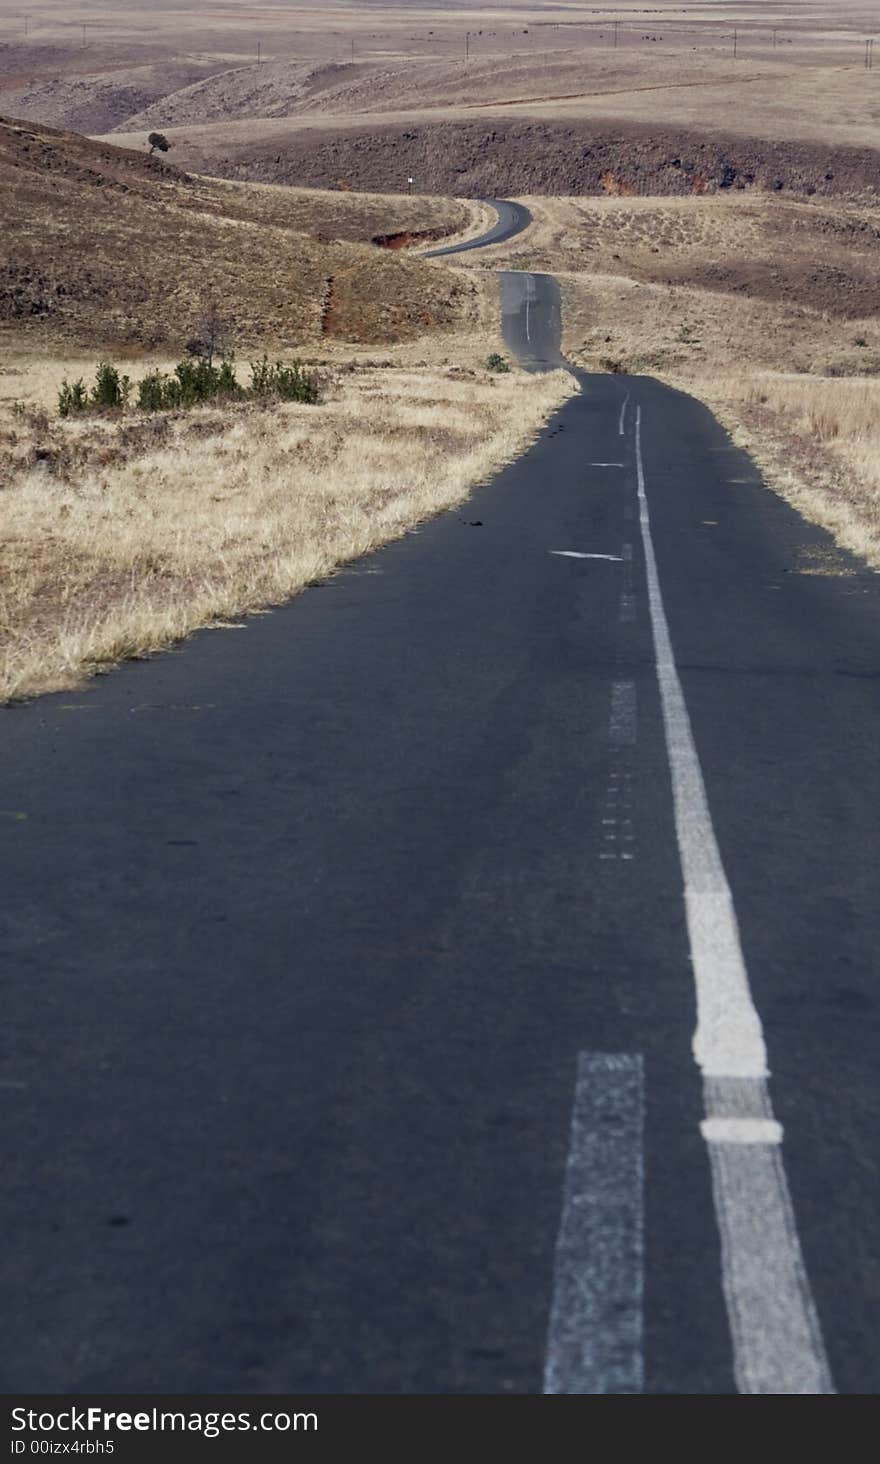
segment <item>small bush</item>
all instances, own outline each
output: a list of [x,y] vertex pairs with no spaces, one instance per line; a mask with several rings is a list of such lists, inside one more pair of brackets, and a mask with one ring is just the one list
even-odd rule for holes
[[117,368],[108,362],[101,362],[97,368],[95,382],[90,394],[89,404],[96,409],[123,409],[127,403],[131,388],[130,377],[121,374]]
[[[271,364],[266,356],[251,364],[251,387],[245,390],[238,381],[234,361],[225,357],[217,366],[204,357],[180,360],[171,376],[156,369],[147,373],[137,384],[137,404],[139,411],[150,412],[187,409],[211,401],[269,399],[305,403],[317,403],[320,393],[318,378],[304,369],[299,362],[285,363],[279,360]],[[110,363],[102,362],[97,369],[95,383],[90,393],[81,379],[71,384],[65,381],[59,393],[58,406],[61,417],[88,410],[120,410],[127,406],[132,390],[132,381]]]
[[165,390],[168,378],[158,370],[153,370],[142,379],[138,387],[138,406],[141,410],[151,412],[162,410],[165,405]]
[[316,376],[306,371],[297,360],[289,364],[279,361],[271,364],[265,355],[260,360],[251,363],[251,395],[258,398],[276,397],[283,401],[313,404],[319,400],[319,384]]
[[169,384],[169,390],[173,399],[170,405],[188,407],[221,397],[237,397],[242,395],[235,373],[234,362],[230,359],[224,359],[218,367],[204,357],[179,362],[175,369],[174,377]]
[[511,369],[507,361],[498,353],[496,352],[489,355],[486,364],[487,370],[498,373],[509,373]]
[[58,395],[58,406],[59,414],[64,417],[85,411],[89,405],[89,395],[83,379],[79,379],[71,384],[64,380]]
[[219,368],[215,369],[215,395],[231,397],[237,397],[242,395],[242,390],[236,378],[234,363],[231,358],[222,360]]

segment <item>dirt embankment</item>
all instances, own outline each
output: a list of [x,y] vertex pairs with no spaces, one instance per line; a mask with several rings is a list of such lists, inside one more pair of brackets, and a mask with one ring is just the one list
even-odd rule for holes
[[382,192],[412,177],[416,191],[474,197],[538,194],[690,195],[728,190],[754,190],[825,196],[880,193],[880,153],[870,148],[834,147],[808,142],[776,141],[611,123],[495,121],[439,123],[321,133],[294,133],[282,141],[247,144],[187,161],[189,165],[226,177],[318,187],[344,187]]

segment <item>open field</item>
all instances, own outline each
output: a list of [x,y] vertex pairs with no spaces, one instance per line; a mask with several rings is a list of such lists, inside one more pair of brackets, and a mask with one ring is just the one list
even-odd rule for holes
[[[484,366],[499,342],[496,283],[371,242],[420,243],[480,229],[490,213],[484,206],[447,199],[318,193],[192,178],[158,161],[39,126],[0,122],[0,178],[6,205],[0,248],[0,441],[3,698],[72,683],[85,669],[153,649],[219,617],[274,602],[463,496],[474,483],[519,451],[573,386],[565,372],[536,386],[520,372],[496,378]],[[181,413],[56,416],[61,380],[91,377],[100,352],[113,357],[136,381],[154,366],[168,369],[214,312],[225,344],[244,363],[265,351],[304,356],[319,366],[326,385],[320,406],[229,404]]]
[[[538,191],[561,192],[551,156],[594,133],[632,127],[692,137],[695,148],[707,135],[723,137],[743,153],[742,175],[753,171],[742,139],[802,148],[870,150],[876,147],[880,73],[865,70],[865,43],[880,21],[880,2],[755,6],[745,1],[689,7],[662,2],[640,10],[613,0],[601,8],[582,5],[421,5],[290,4],[283,10],[254,7],[161,8],[144,17],[133,3],[70,6],[58,0],[29,10],[27,24],[11,0],[0,0],[0,111],[27,119],[109,135],[140,148],[152,127],[167,132],[181,165],[201,171],[327,186],[343,177],[351,186],[387,190],[411,173],[421,191]],[[493,133],[492,173],[468,178],[469,160],[482,129]],[[567,191],[595,191],[569,163]],[[434,150],[426,133],[441,121],[447,130]],[[625,171],[626,137],[610,166]],[[870,164],[862,162],[858,186],[872,186]],[[531,178],[516,167],[524,151],[531,157]],[[773,158],[774,171],[785,173],[785,158]],[[758,186],[772,186],[758,166]],[[414,128],[422,146],[411,147]]]

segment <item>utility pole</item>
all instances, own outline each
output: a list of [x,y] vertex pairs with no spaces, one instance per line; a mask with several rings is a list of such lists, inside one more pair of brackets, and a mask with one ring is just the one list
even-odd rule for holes
[[737,58],[738,48],[738,32],[736,27],[734,27],[733,38],[733,55],[735,60]]
[[873,39],[867,39],[865,45],[865,56],[864,65],[866,70],[870,71],[873,67]]
[[614,48],[618,48],[618,38],[619,22],[615,20],[613,27],[613,44]]
[[257,46],[257,65],[259,66],[261,63],[261,43],[258,39]]
[[773,49],[775,50],[777,47],[777,38],[778,28],[773,28],[772,37],[773,35]]
[[470,59],[469,58],[469,42],[470,34],[471,33],[467,32],[465,37],[466,49],[466,60]]
[[86,26],[84,23],[82,26],[82,46],[85,47],[86,45]]

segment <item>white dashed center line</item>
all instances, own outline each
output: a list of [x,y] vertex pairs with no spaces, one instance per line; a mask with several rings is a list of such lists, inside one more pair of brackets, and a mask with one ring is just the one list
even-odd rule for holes
[[643,1068],[641,1055],[581,1053],[579,1057],[560,1231],[557,1241],[543,1392],[550,1395],[640,1394],[643,1390],[643,1273],[644,1269]]
[[619,860],[629,862],[635,858],[635,840],[632,801],[632,751],[637,742],[637,692],[633,680],[616,681],[612,686],[608,733],[609,745],[609,773],[602,813],[599,858],[606,861]]

